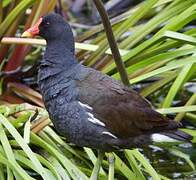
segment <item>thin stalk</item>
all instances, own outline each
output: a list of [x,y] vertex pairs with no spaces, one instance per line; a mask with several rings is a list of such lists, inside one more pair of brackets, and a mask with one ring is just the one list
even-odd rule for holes
[[128,86],[130,85],[129,82],[128,76],[123,62],[116,42],[114,36],[111,25],[109,19],[109,18],[105,9],[102,2],[99,0],[94,0],[94,2],[98,11],[100,15],[101,16],[105,31],[106,31],[107,38],[110,46],[111,51],[117,67],[117,69],[120,75],[121,79],[124,84]]
[[115,157],[113,153],[109,153],[108,155],[109,169],[109,173],[108,180],[114,180],[114,170],[115,166],[114,168],[115,164]]
[[98,156],[97,160],[93,169],[93,171],[91,175],[90,180],[97,180],[98,178],[101,165],[102,161],[103,161],[104,153],[104,151],[103,153],[100,149],[98,152]]
[[[196,100],[196,94],[195,92],[187,102],[185,105],[185,106],[189,106],[195,104]],[[186,113],[187,112],[182,112],[178,114],[177,115],[175,118],[176,121],[181,121],[185,115]]]

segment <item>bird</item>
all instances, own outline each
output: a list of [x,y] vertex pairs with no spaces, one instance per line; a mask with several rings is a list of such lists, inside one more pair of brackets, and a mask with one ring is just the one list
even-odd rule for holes
[[[177,140],[191,142],[192,136],[178,129],[182,123],[170,119],[157,112],[150,103],[149,101],[142,97],[130,87],[125,86],[119,81],[90,67],[85,66],[78,62],[75,55],[74,38],[70,25],[59,14],[51,13],[41,17],[36,24],[25,31],[21,37],[29,37],[40,36],[46,40],[46,49],[40,64],[38,75],[38,83],[39,89],[42,95],[45,107],[56,130],[69,141],[80,147],[88,147],[99,150],[98,159],[100,162],[104,152],[111,152],[117,150],[141,147],[146,144],[150,144],[156,142]],[[98,173],[100,166],[93,173],[96,178],[95,172]]]

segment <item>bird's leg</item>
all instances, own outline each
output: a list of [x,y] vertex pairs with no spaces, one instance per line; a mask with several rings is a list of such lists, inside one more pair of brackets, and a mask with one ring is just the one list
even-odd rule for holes
[[109,176],[108,180],[114,180],[114,172],[115,158],[113,153],[109,153],[108,155],[109,169]]
[[90,180],[97,180],[98,178],[99,173],[101,165],[103,159],[104,153],[103,151],[99,150],[98,153],[98,157],[93,169],[93,171],[91,175]]

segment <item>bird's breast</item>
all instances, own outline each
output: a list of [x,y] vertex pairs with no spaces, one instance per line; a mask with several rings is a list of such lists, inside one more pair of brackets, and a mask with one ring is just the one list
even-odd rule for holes
[[[38,77],[38,83],[40,91],[43,97],[44,102],[46,107],[52,103],[58,104],[67,103],[76,99],[78,95],[77,89],[75,85],[75,82],[71,74],[67,75],[66,75],[64,71],[61,71],[57,69],[47,67],[43,67],[39,70]],[[56,72],[58,73],[54,73],[54,71]]]

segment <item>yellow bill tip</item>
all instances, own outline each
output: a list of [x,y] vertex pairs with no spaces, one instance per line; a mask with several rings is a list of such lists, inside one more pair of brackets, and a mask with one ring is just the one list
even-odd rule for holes
[[32,38],[33,36],[30,32],[26,31],[22,33],[21,37],[23,37]]

